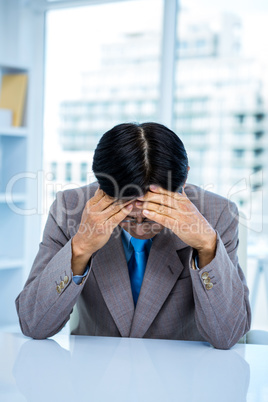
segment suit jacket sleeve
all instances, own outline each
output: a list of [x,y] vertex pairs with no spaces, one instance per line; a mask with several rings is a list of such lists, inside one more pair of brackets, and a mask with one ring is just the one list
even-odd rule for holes
[[[72,278],[71,262],[72,254],[71,239],[67,227],[67,213],[63,193],[59,192],[56,199],[51,207],[46,225],[44,231],[42,242],[40,243],[39,250],[34,262],[28,279],[22,291],[16,299],[16,306],[22,331],[26,335],[38,339],[42,339],[53,335],[59,331],[66,323],[69,319],[72,309],[78,298],[83,288],[85,281],[80,285],[75,284]],[[58,286],[62,281],[64,285],[60,292]]]
[[[244,275],[238,261],[237,253],[238,243],[238,212],[235,204],[228,202],[220,215],[215,228],[217,232],[217,242],[215,258],[205,267],[200,270],[196,270],[190,269],[193,286],[193,293],[195,305],[195,319],[200,334],[216,348],[227,349],[234,345],[250,329],[251,315],[248,296],[249,294]],[[213,286],[208,290],[203,278],[206,271]]]

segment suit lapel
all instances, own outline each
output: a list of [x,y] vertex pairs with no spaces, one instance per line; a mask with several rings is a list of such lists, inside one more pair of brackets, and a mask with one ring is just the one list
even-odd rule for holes
[[103,297],[110,312],[115,322],[122,337],[129,337],[134,313],[134,306],[130,282],[127,264],[121,238],[121,230],[118,226],[114,231],[106,245],[95,254],[92,269]]
[[160,310],[184,268],[184,267],[176,251],[189,246],[183,242],[169,230],[165,229],[157,235],[154,240],[151,248],[141,289],[135,312],[130,334],[130,337],[143,337]]
[[141,289],[136,309],[134,309],[134,305],[127,264],[121,238],[121,230],[118,226],[114,231],[106,245],[95,254],[92,269],[105,302],[115,322],[122,337],[143,337],[152,323],[168,296],[185,266],[181,261],[177,252],[189,246],[183,242],[169,230],[163,229],[155,238],[151,248]]

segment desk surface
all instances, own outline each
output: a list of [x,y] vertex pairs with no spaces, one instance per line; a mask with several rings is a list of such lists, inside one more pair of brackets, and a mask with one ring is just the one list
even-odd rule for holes
[[205,401],[230,402],[250,401],[255,402],[268,402],[268,346],[254,345],[237,345],[228,351],[217,350],[205,343],[197,342],[139,339],[92,337],[58,335],[48,340],[32,340],[20,334],[0,333],[0,402],[60,402],[77,401],[108,402],[112,401],[121,402],[183,402],[192,401],[201,402]]

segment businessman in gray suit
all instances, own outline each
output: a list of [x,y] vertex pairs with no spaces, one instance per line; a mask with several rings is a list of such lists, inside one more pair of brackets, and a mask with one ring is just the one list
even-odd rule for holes
[[57,333],[67,322],[76,303],[79,316],[77,327],[73,330],[73,334],[88,335],[209,341],[216,348],[229,349],[249,330],[251,318],[246,281],[237,259],[238,235],[238,213],[235,204],[222,197],[186,183],[189,168],[187,154],[179,137],[165,126],[156,123],[132,124],[117,125],[102,136],[94,154],[93,167],[97,182],[77,189],[59,192],[51,208],[40,247],[28,279],[16,302],[22,332],[28,336],[39,339],[49,337]]

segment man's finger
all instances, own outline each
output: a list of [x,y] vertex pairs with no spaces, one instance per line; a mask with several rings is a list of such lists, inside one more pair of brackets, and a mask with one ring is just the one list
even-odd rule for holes
[[168,216],[173,216],[176,211],[177,213],[177,209],[172,207],[173,206],[168,206],[161,204],[154,203],[152,202],[146,201],[142,203],[144,204],[140,206],[136,204],[136,206],[140,209],[145,210],[149,210],[158,213]]
[[96,213],[100,212],[104,210],[108,207],[115,202],[115,198],[113,198],[107,195],[103,190],[99,189],[97,189],[94,196],[87,202],[86,207],[86,208],[92,212]]
[[150,220],[152,220],[157,223],[162,224],[160,225],[167,227],[165,228],[171,229],[177,224],[176,220],[170,216],[165,215],[165,214],[158,213],[151,210],[144,210],[143,212],[144,216]]
[[104,195],[95,206],[95,209],[99,211],[103,211],[104,210],[108,207],[115,202],[115,198],[113,198],[104,193]]
[[187,197],[184,191],[184,194],[179,192],[172,192],[165,189],[159,186],[154,185],[150,185],[150,190],[155,193],[164,194],[168,195],[177,199],[181,199]]
[[103,197],[99,199],[98,203],[96,204],[94,204],[94,208],[91,210],[94,212],[100,212],[105,210],[111,206],[114,205],[114,207],[118,205],[120,206],[121,204],[121,207],[130,203],[131,202],[133,202],[133,200],[129,200],[124,202],[113,197],[111,197],[104,192],[101,193],[103,193]]
[[[109,205],[106,209],[95,211],[94,212],[102,216],[103,220],[106,220],[117,213],[121,210],[126,208],[131,203],[133,203],[133,201],[128,201],[124,203],[113,202],[110,206]],[[129,213],[128,211],[127,214]]]
[[[137,199],[129,199],[126,201],[115,199],[114,200],[111,206],[114,206],[114,208],[119,208],[121,209],[134,202]],[[107,208],[109,208],[108,206]]]
[[147,201],[143,202],[143,205],[137,205],[136,203],[137,208],[144,210],[148,210],[168,216],[172,217],[175,216],[174,214],[180,215],[185,217],[188,216],[194,215],[196,212],[196,207],[193,207],[193,205],[188,199],[188,202],[178,202],[175,207],[171,206],[168,206]]
[[130,213],[133,208],[133,204],[128,204],[130,205],[125,206],[118,211],[118,212],[114,214],[109,216],[110,217],[106,220],[106,224],[112,224],[113,226],[117,226],[121,221],[125,219],[128,214]]
[[88,207],[92,206],[96,204],[104,197],[105,193],[98,187],[98,188],[95,193],[93,197],[92,197],[87,201],[87,205]]
[[171,195],[156,193],[148,192],[142,197],[138,197],[137,200],[143,202],[147,201],[156,203],[156,204],[169,206],[175,208],[176,208],[178,200],[173,197],[169,196]]

